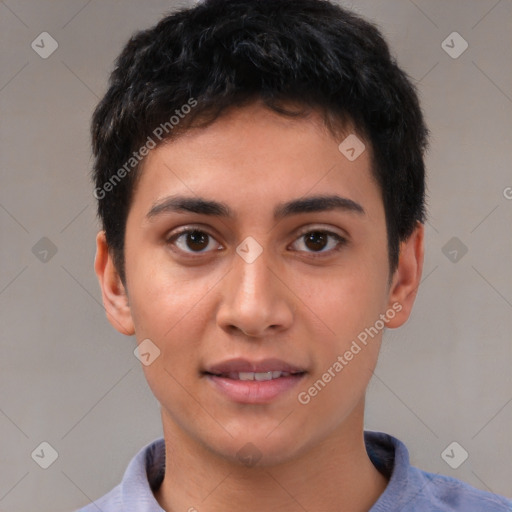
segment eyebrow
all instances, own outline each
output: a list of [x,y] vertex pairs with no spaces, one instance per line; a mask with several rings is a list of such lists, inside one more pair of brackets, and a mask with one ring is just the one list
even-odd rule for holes
[[[358,203],[348,198],[342,197],[338,195],[318,195],[298,199],[283,203],[277,205],[274,210],[274,220],[279,220],[294,215],[304,213],[338,210],[355,213],[361,215],[365,215],[366,213],[363,207]],[[145,217],[150,220],[160,215],[175,212],[187,212],[231,219],[235,217],[234,213],[228,205],[224,203],[205,199],[200,197],[190,197],[178,195],[166,197],[154,204]]]

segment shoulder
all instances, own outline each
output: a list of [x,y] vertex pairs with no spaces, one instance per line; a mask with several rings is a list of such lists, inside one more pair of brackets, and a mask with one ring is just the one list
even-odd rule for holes
[[[458,511],[471,512],[512,512],[512,500],[506,498],[474,487],[465,482],[452,477],[427,472],[411,466],[409,472],[414,482],[419,501],[431,504],[429,510],[452,512]],[[410,510],[415,510],[414,505]],[[414,497],[412,497],[412,503],[414,503]]]
[[121,484],[119,484],[106,494],[88,505],[75,511],[76,512],[98,512],[99,510],[103,512],[120,512],[125,509],[123,509],[121,496]]
[[159,438],[144,446],[131,460],[120,483],[105,495],[75,512],[124,512],[128,510],[154,512],[163,512],[155,498],[153,492],[161,483],[165,470],[165,443],[163,438]]
[[370,512],[386,512],[390,511],[415,512],[512,512],[512,500],[489,492],[478,489],[460,480],[443,475],[427,472],[410,465],[408,450],[404,444],[396,438],[385,433],[365,431],[365,440],[368,453],[373,463],[389,480],[387,487]]

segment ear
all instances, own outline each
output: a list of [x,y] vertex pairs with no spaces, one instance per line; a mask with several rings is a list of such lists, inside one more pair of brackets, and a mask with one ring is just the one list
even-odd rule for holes
[[401,326],[406,322],[410,315],[421,279],[424,256],[424,225],[418,222],[416,227],[408,239],[400,244],[399,261],[398,266],[394,273],[390,287],[388,307],[396,311],[396,315],[386,323],[387,327],[394,328]]
[[102,296],[107,318],[113,327],[121,333],[129,336],[135,333],[134,325],[128,301],[128,297],[124,286],[116,269],[107,244],[104,230],[97,233],[96,242],[96,254],[94,266],[102,292]]

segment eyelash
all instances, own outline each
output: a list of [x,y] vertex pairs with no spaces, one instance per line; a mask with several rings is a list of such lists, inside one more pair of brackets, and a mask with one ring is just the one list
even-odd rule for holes
[[[347,239],[337,233],[324,229],[314,229],[309,228],[309,229],[302,231],[294,241],[294,243],[302,238],[306,235],[314,233],[318,233],[326,235],[329,237],[334,239],[337,243],[336,247],[327,251],[322,250],[317,252],[313,251],[297,251],[300,252],[304,252],[314,258],[321,258],[330,255],[334,252],[341,250],[341,248],[347,244]],[[215,241],[215,237],[203,229],[188,227],[176,233],[175,233],[166,240],[166,244],[174,245],[177,240],[184,235],[195,233],[204,234]],[[178,249],[181,253],[187,254],[187,257],[194,258],[212,251],[185,251]],[[198,256],[190,256],[194,254]]]

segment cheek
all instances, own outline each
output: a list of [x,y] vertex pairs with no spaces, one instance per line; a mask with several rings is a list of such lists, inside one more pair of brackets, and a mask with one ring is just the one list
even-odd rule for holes
[[153,337],[165,344],[172,343],[186,326],[191,338],[194,331],[204,320],[199,318],[201,307],[210,290],[215,283],[216,276],[206,274],[201,278],[191,278],[191,273],[172,265],[164,250],[154,250],[137,253],[133,252],[132,260],[126,262],[127,274],[129,280],[127,284],[130,297],[130,306],[138,340],[144,337]]
[[158,347],[159,355],[150,365],[142,366],[148,384],[158,401],[171,411],[187,410],[191,405],[186,401],[191,398],[183,389],[190,389],[197,376],[198,366],[198,356],[206,327],[210,319],[207,312],[208,302],[205,298],[206,290],[197,283],[177,284],[175,279],[166,279],[156,274],[148,274],[145,279],[140,274],[137,284],[133,283],[136,301],[131,305],[138,343],[148,338]]
[[323,283],[324,293],[318,295],[318,304],[316,308],[329,327],[336,335],[342,345],[354,338],[363,330],[375,323],[386,304],[386,275],[382,274],[381,269],[363,263],[349,272],[342,272],[338,275],[333,275]]
[[335,411],[330,418],[333,427],[344,419],[362,399],[376,364],[380,347],[382,329],[373,329],[385,303],[385,282],[379,272],[366,267],[366,272],[357,270],[352,273],[341,273],[336,278],[326,279],[323,284],[324,293],[316,293],[316,301],[311,306],[322,320],[323,327],[319,327],[325,335],[321,336],[316,331],[318,341],[315,345],[316,364],[314,373],[302,389],[303,395],[299,403],[306,407],[305,412],[312,417],[324,415],[326,410]]
[[152,365],[143,367],[148,383],[157,397],[163,399],[167,396],[178,396],[181,392],[178,383],[189,382],[196,378],[195,372],[198,365],[198,355],[205,337],[204,333],[212,322],[211,289],[217,279],[213,276],[203,279],[184,279],[180,272],[172,272],[164,265],[153,266],[146,264],[140,266],[145,273],[133,269],[131,287],[134,299],[130,305],[138,342],[149,338],[159,349],[159,356]]

